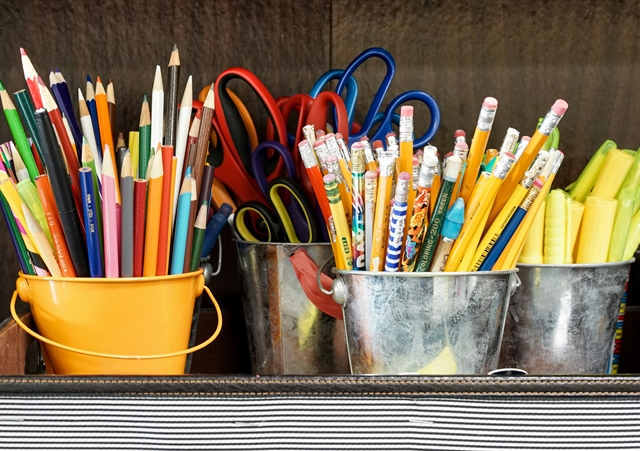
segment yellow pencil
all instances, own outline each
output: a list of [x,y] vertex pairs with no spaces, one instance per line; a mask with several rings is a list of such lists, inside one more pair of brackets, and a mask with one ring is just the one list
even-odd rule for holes
[[388,223],[390,210],[390,203],[393,179],[393,175],[395,162],[395,156],[389,152],[385,152],[378,161],[380,170],[378,184],[376,203],[376,209],[374,219],[374,225],[371,261],[369,270],[374,271],[383,271],[387,244]]
[[139,131],[130,131],[129,136],[129,147],[131,155],[132,165],[134,174],[133,175],[134,179],[139,178],[138,174],[139,166]]
[[335,256],[336,259],[341,258],[345,268],[348,270],[353,270],[353,259],[351,249],[351,232],[348,226],[345,215],[344,207],[341,202],[340,195],[334,174],[326,174],[323,179],[326,192],[335,226],[337,242],[337,247],[339,251],[339,256]]
[[149,176],[146,226],[145,233],[145,240],[143,270],[143,276],[155,276],[157,267],[158,244],[160,224],[160,217],[162,200],[163,180],[164,175],[161,155],[155,154]]
[[413,118],[414,110],[412,106],[406,105],[401,107],[399,126],[399,158],[397,162],[397,170],[398,174],[405,172],[412,174],[413,146],[413,133],[414,129],[413,122]]

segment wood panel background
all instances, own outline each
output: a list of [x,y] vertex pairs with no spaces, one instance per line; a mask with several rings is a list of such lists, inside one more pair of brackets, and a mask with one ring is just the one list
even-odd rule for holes
[[[378,45],[393,53],[398,69],[386,101],[408,89],[426,90],[438,101],[442,114],[442,125],[432,144],[448,151],[456,129],[461,128],[472,134],[483,97],[493,95],[500,103],[490,145],[499,146],[507,127],[515,127],[523,134],[532,135],[538,118],[545,114],[556,98],[566,98],[570,107],[561,124],[561,148],[567,156],[556,182],[559,187],[573,181],[596,148],[606,139],[614,139],[622,149],[640,147],[640,92],[637,88],[640,77],[640,2],[628,0],[608,1],[570,0],[556,2],[545,0],[500,1],[466,0],[432,0],[403,2],[340,0],[215,0],[145,1],[141,0],[63,1],[24,0],[4,3],[0,21],[3,38],[0,48],[0,78],[10,92],[24,88],[18,48],[25,47],[41,75],[58,66],[73,89],[84,88],[85,75],[112,77],[116,87],[117,129],[126,132],[137,127],[142,93],[150,93],[156,63],[165,69],[173,43],[177,43],[181,53],[181,91],[188,75],[193,73],[195,86],[203,87],[229,66],[243,66],[255,72],[276,97],[308,90],[319,75],[330,68],[342,68],[364,49]],[[8,315],[8,302],[18,266],[3,222],[0,226],[0,320]],[[238,306],[238,283],[233,244],[226,233],[224,273],[213,283],[214,292],[227,307]],[[356,74],[360,88],[357,117],[362,119],[384,73],[382,62],[370,61]],[[428,117],[425,109],[416,107],[417,133],[425,129]],[[0,140],[11,139],[5,121],[0,119]]]

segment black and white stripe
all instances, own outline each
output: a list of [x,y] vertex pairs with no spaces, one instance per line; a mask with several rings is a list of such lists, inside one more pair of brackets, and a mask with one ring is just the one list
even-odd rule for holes
[[0,397],[0,449],[93,449],[148,449],[291,450],[531,450],[640,449],[640,399],[632,397],[557,397],[433,397],[271,396],[234,397],[216,396],[187,397],[182,396],[80,396],[4,395]]

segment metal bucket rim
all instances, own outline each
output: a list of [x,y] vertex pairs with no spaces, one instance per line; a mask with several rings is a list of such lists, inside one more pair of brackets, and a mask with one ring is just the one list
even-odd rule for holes
[[468,276],[477,276],[482,277],[507,275],[516,274],[519,270],[516,268],[508,270],[494,271],[459,272],[388,272],[382,271],[378,272],[372,271],[344,270],[338,270],[333,267],[332,273],[341,275],[358,276],[369,276],[392,277],[415,278],[455,277]]
[[232,241],[239,244],[254,245],[269,245],[285,247],[287,246],[304,247],[310,247],[314,246],[325,245],[329,246],[332,244],[328,242],[324,243],[300,243],[278,242],[272,242],[250,241],[246,241],[241,239],[233,238]]
[[630,265],[635,262],[635,257],[628,260],[617,262],[592,263],[580,264],[522,264],[518,263],[516,267],[531,268],[547,268],[576,269],[599,268],[603,267],[605,268],[621,266],[626,266]]

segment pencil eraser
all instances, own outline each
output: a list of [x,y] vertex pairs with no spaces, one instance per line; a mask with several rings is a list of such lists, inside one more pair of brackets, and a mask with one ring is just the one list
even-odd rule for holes
[[457,142],[455,146],[457,149],[468,150],[468,145],[464,142],[459,142],[458,144]]
[[407,181],[411,180],[411,175],[407,172],[402,172],[398,175],[398,179],[403,181]]
[[366,171],[365,175],[365,179],[372,180],[377,179],[378,175],[376,171],[373,171],[369,170],[371,171]]
[[413,115],[413,106],[408,105],[406,106],[402,106],[401,109],[401,117],[412,117]]
[[396,134],[392,131],[388,133],[385,136],[385,138],[389,138],[391,136],[396,136]]
[[486,97],[483,102],[483,106],[488,109],[496,109],[498,105],[498,100],[493,97]]
[[336,136],[334,135],[336,134],[330,133],[325,135],[325,139],[329,139]]
[[568,103],[561,99],[557,99],[551,109],[556,115],[562,116],[565,113],[568,108]]
[[453,156],[453,152],[447,152],[449,153],[445,154],[444,158],[448,158],[452,156]]
[[338,139],[343,139],[343,135],[342,134],[338,132],[338,133],[335,134],[335,138]]
[[419,165],[419,160],[418,158],[414,156],[413,158],[412,165],[415,166]]
[[502,155],[506,158],[515,159],[515,155],[513,153],[509,152],[504,152]]
[[542,188],[543,187],[543,183],[542,180],[538,179],[536,179],[533,184],[534,186],[538,188]]
[[337,162],[337,157],[334,155],[328,155],[326,158],[326,162],[329,163]]
[[521,141],[530,141],[531,139],[531,137],[527,136],[523,136],[521,139]]
[[373,141],[373,148],[375,149],[383,147],[383,142],[380,140],[375,140],[377,141]]
[[333,174],[328,174],[323,177],[324,184],[325,183],[331,183],[335,181],[335,175]]
[[317,148],[322,147],[324,144],[325,146],[324,141],[320,140],[318,140],[314,142],[314,146],[312,147]]
[[303,147],[307,145],[308,144],[308,140],[304,139],[305,140],[300,141],[298,145],[299,147]]
[[463,137],[467,136],[466,135],[466,134],[463,130],[459,129],[457,130],[456,130],[454,134],[454,138]]
[[322,130],[318,130],[316,131],[316,135],[317,137],[321,136],[324,136],[325,134],[326,133]]
[[365,135],[363,136],[358,140],[361,141],[369,141],[369,138]]
[[364,144],[363,144],[360,142],[355,142],[351,147],[352,151],[355,150],[364,150]]
[[417,151],[416,151],[415,155],[416,157],[424,155],[424,154],[423,150],[419,150]]

